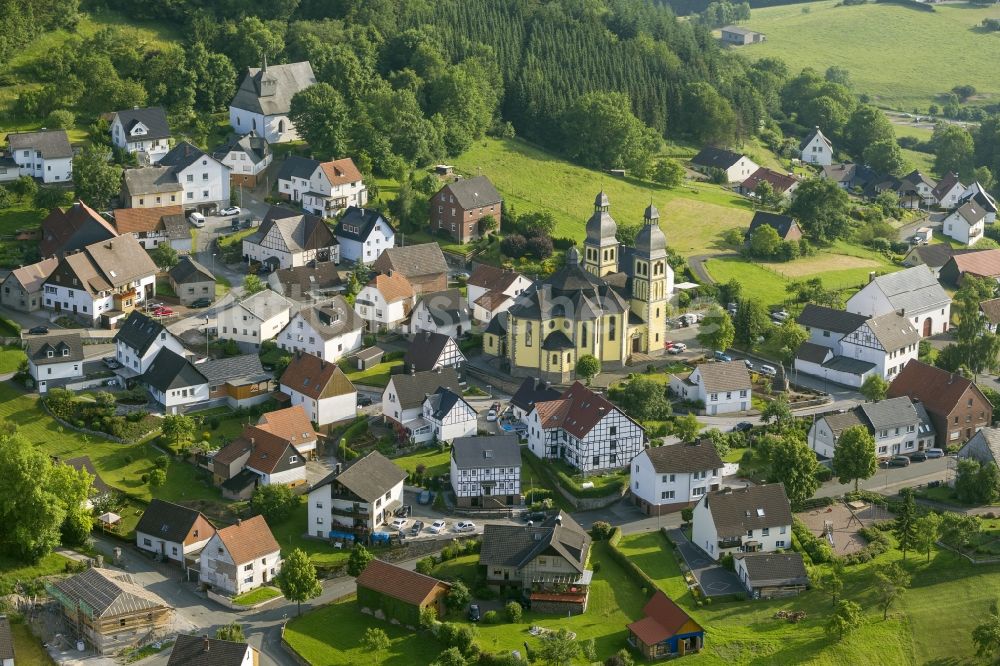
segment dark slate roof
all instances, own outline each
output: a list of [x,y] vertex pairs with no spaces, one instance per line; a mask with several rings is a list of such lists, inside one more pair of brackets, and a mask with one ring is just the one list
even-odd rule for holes
[[840,333],[845,335],[858,329],[869,317],[810,303],[805,305],[804,309],[796,320],[802,326]]
[[368,239],[377,223],[381,223],[392,230],[391,226],[378,210],[361,208],[354,206],[349,206],[335,227],[335,233],[336,237],[362,242]]
[[827,423],[835,437],[839,437],[840,433],[851,427],[860,426],[868,429],[868,426],[862,418],[859,410],[851,409],[841,413],[833,413],[825,415],[822,417]]
[[483,333],[487,333],[500,336],[505,336],[507,331],[508,319],[508,313],[504,311],[491,318],[491,319]]
[[463,178],[444,186],[443,190],[448,190],[455,198],[462,209],[467,210],[493,205],[503,202],[501,197],[489,179],[485,176],[477,176],[472,178]]
[[542,344],[542,349],[546,351],[558,351],[570,349],[575,349],[575,345],[561,330],[556,330],[546,336]]
[[729,489],[713,492],[705,496],[705,501],[710,512],[720,539],[745,535],[748,530],[792,524],[792,516],[789,502],[781,482],[757,486],[752,486],[740,489]]
[[244,642],[235,642],[200,636],[177,634],[167,666],[241,666],[249,646]]
[[550,516],[539,525],[509,525],[487,524],[484,529],[479,561],[481,565],[522,568],[542,554],[555,553],[565,558],[578,573],[583,573],[591,543],[589,535],[565,512],[560,511],[557,515]]
[[735,555],[736,558],[742,560],[749,577],[749,583],[755,587],[762,587],[774,585],[809,585],[809,579],[801,553],[784,553],[762,552],[760,553],[744,553]]
[[903,396],[888,399],[873,403],[863,403],[858,407],[875,430],[880,430],[895,427],[919,424],[920,418],[916,411],[910,398]]
[[996,213],[998,210],[997,202],[977,181],[970,186],[960,201],[963,203],[971,201],[977,203],[988,212]]
[[[339,267],[332,262],[320,262],[313,266],[301,266],[278,270],[272,273],[280,288],[274,289],[286,297],[308,300],[314,290],[322,291],[335,289],[343,284],[339,276]],[[273,289],[274,283],[269,279]]]
[[159,351],[151,364],[142,376],[142,381],[148,385],[162,392],[172,389],[179,389],[208,383],[206,377],[186,359],[167,348],[163,348]]
[[824,143],[832,150],[832,144],[828,138],[822,133],[819,127],[815,127],[799,144],[799,151],[803,150],[812,142],[815,137],[819,136]]
[[162,193],[178,192],[183,189],[174,169],[164,165],[158,164],[153,166],[125,169],[123,173],[124,186],[129,194],[133,196]]
[[428,331],[422,331],[417,333],[409,344],[403,360],[404,367],[418,372],[432,370],[438,365],[438,361],[449,342],[450,336],[440,333]]
[[183,284],[197,282],[215,282],[215,276],[206,268],[190,256],[184,256],[180,260],[174,267],[169,270],[168,274],[177,284]]
[[323,219],[311,214],[292,211],[276,206],[271,206],[261,223],[258,231],[243,240],[259,245],[272,229],[276,228],[289,250],[295,252],[328,248],[337,245],[333,232]]
[[15,659],[13,638],[8,618],[4,615],[0,615],[0,662],[7,660],[11,660]]
[[780,238],[785,239],[791,229],[797,226],[796,221],[790,216],[771,212],[761,211],[756,211],[744,239],[747,243],[755,230],[764,225],[774,228]]
[[[126,141],[135,140],[133,141],[168,138],[171,136],[166,114],[163,107],[153,107],[123,110],[115,113],[124,128]],[[131,137],[130,132],[137,123],[143,124],[147,129],[147,133],[137,137]]]
[[459,378],[454,368],[442,368],[437,370],[405,374],[393,375],[390,380],[393,384],[400,404],[400,409],[410,409],[421,405],[428,394],[432,394],[440,387],[446,387],[456,391],[460,390]]
[[316,169],[320,165],[320,161],[293,155],[289,155],[282,164],[277,176],[278,180],[291,180],[293,177],[301,179],[309,180]]
[[[309,61],[267,66],[263,69],[250,67],[230,105],[231,106],[249,111],[266,115],[285,114],[289,113],[292,96],[317,82]],[[273,95],[262,95],[262,83],[265,87],[270,83],[273,88]]]
[[710,440],[702,440],[695,443],[681,443],[650,448],[645,451],[656,473],[690,473],[699,471],[719,469],[723,468],[723,463],[714,446]]
[[195,510],[159,499],[154,498],[143,513],[136,527],[136,531],[156,536],[170,542],[183,542],[201,513]]
[[459,402],[465,402],[461,395],[445,387],[438,387],[433,394],[426,397],[425,401],[431,405],[433,419],[441,420],[445,418]]
[[796,358],[804,361],[818,364],[822,364],[825,360],[828,354],[833,354],[832,349],[827,347],[806,341],[801,344],[796,353]]
[[162,324],[138,311],[134,310],[121,326],[115,336],[115,342],[119,341],[138,352],[139,357],[144,355],[158,336],[165,328]]
[[510,403],[526,412],[530,412],[536,402],[543,402],[557,400],[561,397],[561,392],[551,386],[549,382],[542,381],[541,379],[528,377],[524,379],[520,386],[511,398]]
[[207,379],[209,383],[215,385],[229,381],[258,378],[268,378],[272,375],[264,371],[260,358],[257,354],[245,354],[232,357],[209,360],[194,367]]
[[472,436],[456,438],[452,444],[452,457],[458,469],[470,469],[500,467],[521,467],[521,457],[519,441],[517,435],[509,434],[487,437]]
[[[84,357],[80,333],[55,334],[42,337],[33,337],[28,339],[25,353],[35,366],[69,362],[83,361]],[[52,357],[47,356],[51,350]]]
[[331,483],[335,480],[354,494],[368,502],[372,502],[382,496],[397,484],[406,478],[407,473],[376,450],[359,459],[339,473],[335,472],[326,477],[312,488],[315,489]]
[[728,150],[709,146],[705,146],[697,155],[691,159],[691,163],[695,165],[707,168],[716,168],[725,170],[731,167],[739,161],[743,156],[740,154]]
[[862,375],[876,367],[875,364],[858,359],[838,355],[823,364],[823,367],[836,371],[857,375]]
[[213,152],[213,156],[220,161],[226,157],[230,152],[241,152],[247,155],[252,163],[257,164],[265,160],[270,153],[270,146],[266,139],[257,135],[254,130],[244,135],[231,135],[226,143],[219,146]]
[[214,160],[214,158],[192,144],[186,141],[181,141],[157,162],[159,166],[172,167],[177,171],[181,171],[204,157]]
[[417,307],[421,305],[426,307],[435,324],[440,327],[446,327],[469,320],[470,314],[467,299],[463,296],[460,290],[456,288],[423,294]]
[[12,151],[29,149],[41,152],[43,158],[47,159],[66,158],[73,156],[73,151],[66,131],[62,129],[19,133],[14,131],[7,135],[7,140]]
[[946,264],[952,256],[974,250],[964,250],[953,248],[947,244],[942,243],[938,244],[930,244],[913,247],[910,252],[916,254],[924,265],[934,268],[939,268]]

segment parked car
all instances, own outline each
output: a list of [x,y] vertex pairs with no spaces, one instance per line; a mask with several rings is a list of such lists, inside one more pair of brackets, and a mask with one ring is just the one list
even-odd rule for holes
[[394,529],[400,531],[404,530],[408,522],[409,522],[407,518],[402,517],[398,517],[393,519],[390,526]]
[[722,351],[716,350],[714,353],[715,360],[719,361],[728,362],[732,361],[732,357]]
[[481,616],[480,607],[476,604],[471,604],[469,608],[468,615],[468,619],[472,622],[480,622]]
[[744,363],[745,365],[748,370],[752,370],[754,369],[754,365],[753,364],[750,360],[746,359],[744,359]]
[[188,219],[192,225],[198,228],[204,227],[206,223],[205,218],[201,213],[193,212],[189,215]]
[[371,397],[367,395],[359,393],[357,399],[357,407],[364,407],[372,405],[373,401]]
[[526,522],[539,522],[544,520],[547,516],[546,512],[538,511],[523,511],[521,518]]
[[410,536],[416,536],[420,534],[424,527],[423,521],[417,520],[410,529]]
[[171,308],[167,307],[161,307],[154,310],[153,313],[154,316],[161,317],[171,316],[175,313]]
[[44,335],[49,333],[49,328],[42,325],[41,325],[30,328],[28,332],[32,335]]
[[782,323],[788,319],[790,315],[786,310],[782,310],[771,313],[772,319],[777,322]]
[[119,387],[120,385],[118,378],[112,378],[104,381],[103,385],[107,387]]
[[115,357],[105,357],[101,359],[105,366],[112,370],[121,367],[121,365]]
[[914,462],[922,462],[927,460],[928,456],[926,452],[922,451],[918,451],[912,453],[908,455],[909,459]]
[[240,208],[236,206],[229,206],[231,207],[224,208],[219,212],[220,216],[231,216],[238,215],[242,212]]
[[454,530],[457,532],[473,532],[476,530],[476,526],[474,522],[470,521],[460,521],[455,525]]
[[777,374],[777,370],[773,366],[767,365],[762,364],[759,369],[759,373],[766,376],[773,377]]
[[895,455],[890,458],[886,463],[888,467],[905,467],[910,465],[911,460],[907,456],[901,455]]
[[925,452],[929,458],[939,458],[944,456],[945,454],[944,450],[939,448],[928,448]]
[[752,423],[744,421],[736,424],[733,428],[733,432],[738,432],[743,433],[751,431],[753,427]]
[[432,501],[432,493],[428,490],[423,490],[418,496],[418,504],[423,505],[429,505]]
[[403,505],[395,511],[394,515],[397,517],[401,517],[405,518],[409,517],[412,513],[412,505]]
[[687,345],[682,342],[677,342],[672,345],[669,351],[673,353],[679,353],[683,352],[687,350]]
[[486,418],[487,422],[495,422],[497,419],[497,413],[495,409],[491,408],[488,412]]
[[206,297],[197,299],[190,304],[189,307],[194,308],[204,308],[209,307],[212,303],[212,299]]
[[447,521],[440,519],[434,521],[428,529],[431,533],[438,534],[445,530],[447,527]]

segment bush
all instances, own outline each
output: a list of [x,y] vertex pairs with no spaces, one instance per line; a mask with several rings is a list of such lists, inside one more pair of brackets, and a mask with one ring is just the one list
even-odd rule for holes
[[832,470],[828,467],[824,466],[820,466],[817,470],[815,475],[817,479],[821,482],[825,482],[831,480],[833,476]]
[[418,560],[415,568],[417,572],[426,575],[430,575],[435,565],[435,561],[432,555]]
[[[888,551],[891,545],[891,543],[887,535],[880,529],[880,525],[858,529],[858,534],[864,538],[868,543],[862,550],[846,555],[843,559],[844,563],[848,565],[854,565],[868,563],[878,556]],[[882,527],[886,526],[891,527],[892,523],[887,521]]]
[[603,541],[609,539],[614,529],[610,523],[603,521],[596,521],[593,525],[591,531],[591,535],[595,541]]
[[494,610],[490,610],[484,614],[482,619],[484,623],[489,624],[499,624],[499,617],[498,613]]
[[830,546],[813,535],[801,520],[794,518],[793,520],[792,531],[795,538],[792,545],[797,542],[802,551],[811,559],[814,564],[819,564],[830,561],[833,557],[833,553]]
[[512,623],[518,623],[522,620],[523,610],[519,603],[515,601],[511,601],[505,605],[505,610],[508,621]]
[[735,559],[731,553],[726,553],[720,560],[720,564],[725,568],[730,571],[735,571]]

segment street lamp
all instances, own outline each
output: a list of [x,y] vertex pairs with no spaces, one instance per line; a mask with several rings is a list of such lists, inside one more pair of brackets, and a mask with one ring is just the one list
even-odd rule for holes
[[206,313],[205,318],[206,348],[206,356],[210,355],[209,354],[210,329],[209,326],[209,317]]

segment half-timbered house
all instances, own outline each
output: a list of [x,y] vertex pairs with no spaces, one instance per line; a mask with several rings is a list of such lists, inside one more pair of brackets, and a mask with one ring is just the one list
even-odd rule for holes
[[384,421],[394,429],[399,437],[408,439],[415,435],[414,431],[427,425],[422,418],[424,402],[427,396],[434,393],[442,386],[456,393],[461,391],[459,376],[453,368],[440,368],[430,371],[392,375],[382,395],[382,412]]
[[413,441],[418,442],[427,441],[435,438],[440,442],[450,442],[456,438],[474,435],[477,429],[477,412],[459,393],[440,386],[433,394],[427,396],[422,403],[422,418],[427,426],[413,429]]
[[409,372],[420,372],[445,367],[450,367],[460,371],[467,359],[453,338],[445,334],[428,331],[422,331],[414,336],[408,347],[403,360],[404,368]]
[[339,263],[339,246],[330,227],[319,217],[272,206],[255,234],[244,239],[242,243],[242,254],[249,260],[263,263],[271,270],[282,269],[306,265],[311,261]]
[[511,434],[488,437],[460,437],[453,441],[450,463],[450,482],[459,507],[500,508],[520,505],[521,483],[520,477],[521,461],[520,448],[517,436]]

